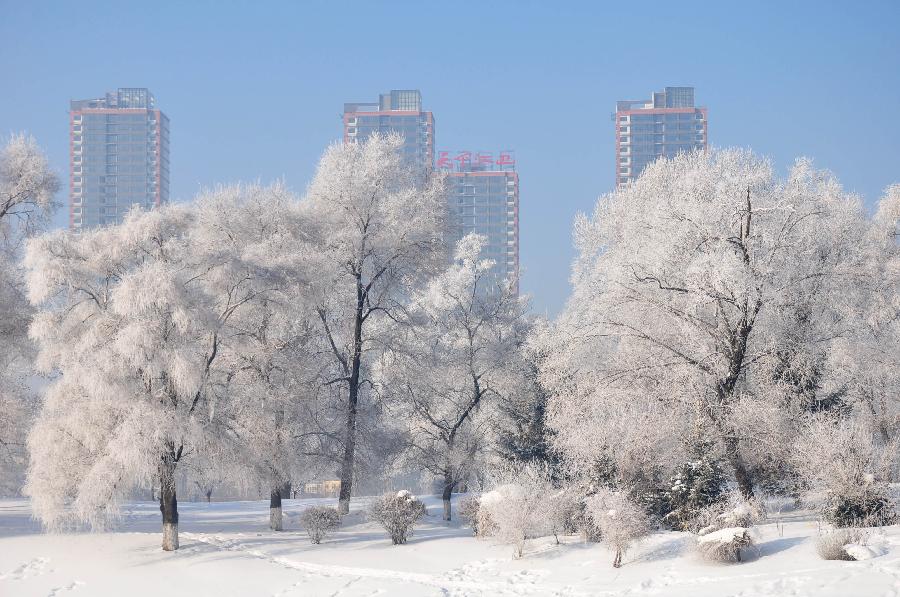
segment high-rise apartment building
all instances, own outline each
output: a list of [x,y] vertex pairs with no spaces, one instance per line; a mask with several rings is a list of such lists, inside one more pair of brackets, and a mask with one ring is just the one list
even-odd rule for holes
[[431,112],[422,110],[421,92],[417,90],[394,90],[380,95],[378,103],[345,103],[343,118],[344,141],[364,140],[376,132],[384,134],[393,132],[403,135],[405,139],[403,151],[409,162],[423,167],[432,168],[434,159],[434,118]]
[[708,129],[707,108],[694,106],[694,87],[666,87],[664,91],[653,93],[649,100],[618,101],[614,117],[616,125],[616,176],[617,186],[634,181],[648,164],[660,157],[672,157],[680,152],[708,148]]
[[75,231],[119,222],[135,204],[149,210],[169,200],[169,119],[156,107],[153,95],[146,88],[120,88],[114,93],[107,93],[104,98],[70,101],[70,228]]
[[451,251],[459,239],[472,232],[483,235],[488,239],[481,255],[496,262],[484,290],[489,293],[502,281],[511,280],[517,293],[519,274],[519,181],[515,166],[514,154],[508,150],[496,153],[461,151],[455,152],[439,151],[436,168],[446,172],[449,185],[448,205],[450,234],[449,243]]

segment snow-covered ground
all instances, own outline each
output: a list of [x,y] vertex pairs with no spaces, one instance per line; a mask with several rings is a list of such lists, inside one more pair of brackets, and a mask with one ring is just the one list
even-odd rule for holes
[[814,519],[798,514],[786,515],[781,526],[773,522],[756,527],[758,554],[743,564],[717,565],[700,562],[691,553],[689,535],[671,532],[656,533],[626,555],[622,569],[611,568],[612,555],[605,547],[568,537],[558,546],[550,539],[531,542],[523,559],[511,560],[511,547],[473,538],[466,527],[440,521],[440,503],[428,497],[429,515],[406,545],[393,547],[382,529],[363,520],[364,499],[356,501],[342,528],[320,545],[311,545],[295,519],[304,506],[325,500],[286,500],[287,531],[279,533],[268,531],[268,502],[180,503],[181,549],[172,553],[161,552],[159,512],[155,503],[130,503],[116,532],[42,535],[25,500],[0,500],[0,595],[12,597],[38,595],[146,596],[264,595],[268,596],[477,595],[551,595],[778,596],[795,595],[856,597],[900,595],[900,526],[889,527],[873,540],[883,555],[861,562],[823,561],[816,555],[813,542],[817,529]]

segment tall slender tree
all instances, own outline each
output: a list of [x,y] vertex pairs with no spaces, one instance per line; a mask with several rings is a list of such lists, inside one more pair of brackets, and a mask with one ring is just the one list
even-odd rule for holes
[[403,339],[382,363],[382,386],[396,408],[396,420],[407,422],[408,458],[413,467],[433,476],[441,483],[444,520],[451,520],[451,496],[455,488],[470,477],[498,448],[501,401],[522,388],[524,372],[520,349],[525,337],[525,301],[516,295],[512,281],[497,283],[491,273],[494,261],[480,257],[485,238],[470,234],[458,242],[453,264],[415,295],[398,334]]
[[319,253],[319,280],[316,288],[318,324],[332,356],[332,366],[325,383],[342,390],[344,403],[344,418],[341,439],[339,508],[342,513],[348,513],[352,489],[358,434],[360,403],[371,388],[367,356],[381,345],[379,321],[397,317],[412,291],[445,255],[442,243],[444,204],[444,187],[442,179],[413,169],[403,158],[401,137],[374,135],[366,141],[332,145],[323,155],[306,200],[312,222],[316,227],[314,247]]

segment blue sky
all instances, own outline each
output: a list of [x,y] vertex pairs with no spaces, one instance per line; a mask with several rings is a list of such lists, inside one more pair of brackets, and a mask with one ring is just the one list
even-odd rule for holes
[[171,120],[172,199],[187,200],[202,188],[224,182],[283,179],[299,193],[305,189],[323,147],[340,137],[342,104],[346,101],[376,101],[378,93],[394,88],[418,88],[435,116],[437,148],[515,149],[521,181],[521,255],[523,290],[533,295],[535,311],[556,313],[568,295],[572,217],[614,186],[614,137],[610,115],[617,99],[642,98],[667,85],[694,85],[698,104],[708,106],[710,141],[717,146],[745,146],[772,157],[781,172],[800,154],[812,157],[872,206],[886,185],[900,180],[900,2],[495,2],[133,2],[28,2],[0,0],[0,135],[23,130],[35,135],[64,179],[68,174],[68,99],[96,97],[119,86],[149,87]]

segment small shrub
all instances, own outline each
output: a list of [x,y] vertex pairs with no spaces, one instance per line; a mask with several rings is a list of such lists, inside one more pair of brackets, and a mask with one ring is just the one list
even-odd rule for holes
[[549,470],[546,466],[536,463],[510,463],[496,471],[493,481],[494,489],[481,496],[478,517],[479,534],[494,536],[498,541],[514,545],[513,558],[522,557],[527,539],[548,535],[551,531],[552,522],[549,516],[550,500],[554,490]]
[[322,506],[312,506],[305,509],[300,515],[300,522],[307,532],[313,544],[320,544],[322,540],[332,531],[340,526],[340,516],[337,508]]
[[602,538],[601,533],[588,512],[584,500],[581,500],[576,506],[572,521],[576,531],[580,534],[582,541],[595,543],[600,542]]
[[394,545],[404,544],[411,533],[414,525],[426,512],[425,505],[408,491],[402,490],[395,494],[389,493],[380,498],[374,500],[369,510],[369,518],[381,524],[388,532]]
[[742,550],[753,545],[748,529],[741,527],[732,527],[713,531],[699,537],[696,546],[696,550],[700,557],[707,561],[725,563],[742,561]]
[[693,516],[682,521],[682,529],[702,536],[720,529],[738,527],[751,527],[766,518],[766,511],[763,503],[757,500],[748,500],[737,491],[733,491],[722,495],[720,501],[711,504],[694,512]]
[[862,530],[858,528],[842,528],[827,532],[819,535],[816,539],[815,545],[817,554],[824,560],[837,560],[852,561],[855,559],[845,551],[845,547],[850,544],[865,544],[868,535]]
[[482,536],[479,527],[479,519],[480,505],[479,496],[473,495],[467,495],[458,501],[457,513],[460,518],[467,522],[472,529],[475,536]]
[[631,545],[650,533],[650,521],[644,509],[635,504],[625,492],[606,489],[602,490],[585,500],[588,513],[601,534],[602,541],[615,551],[613,566],[617,568],[621,566],[622,557]]
[[837,527],[866,526],[878,526],[892,523],[896,518],[895,506],[889,496],[891,482],[894,478],[900,449],[900,438],[885,443],[866,421],[828,416],[821,416],[809,422],[807,430],[795,443],[795,455],[797,466],[812,493],[823,493],[826,497],[822,512],[823,518]]
[[898,518],[892,501],[882,492],[873,491],[850,496],[831,496],[826,502],[822,511],[823,519],[837,527],[866,527],[883,526],[891,524]]
[[581,522],[580,518],[583,500],[579,498],[576,492],[570,488],[565,488],[557,491],[549,497],[547,515],[551,532],[559,544],[559,535],[572,534],[579,532]]

